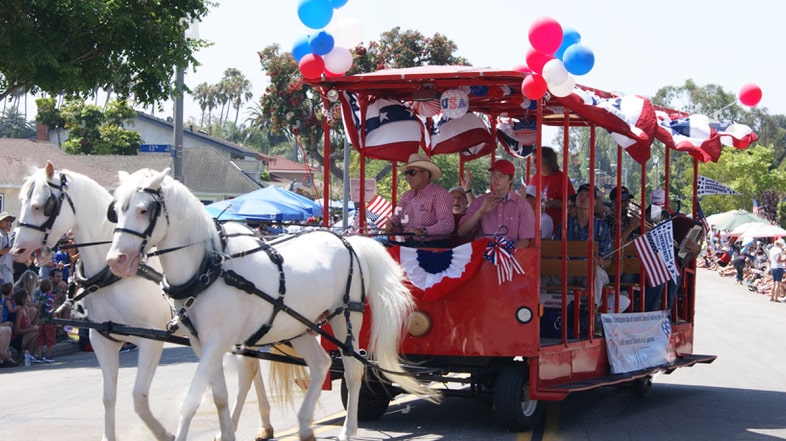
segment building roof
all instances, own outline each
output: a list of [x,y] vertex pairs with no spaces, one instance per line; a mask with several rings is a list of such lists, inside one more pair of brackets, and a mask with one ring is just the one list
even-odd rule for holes
[[[161,170],[172,166],[172,156],[168,153],[148,153],[128,156],[122,155],[71,155],[62,151],[54,144],[23,139],[0,138],[0,187],[20,187],[24,179],[36,168],[44,167],[47,160],[52,161],[56,168],[70,170],[81,173],[90,177],[107,189],[114,189],[118,183],[118,171],[123,170],[132,172],[142,168]],[[209,148],[190,148],[183,151],[183,172],[186,186],[194,193],[211,193],[223,195],[237,195],[247,193],[261,187],[224,156]]]
[[[242,145],[231,142],[224,139],[212,136],[200,129],[194,130],[193,126],[187,125],[184,129],[189,135],[201,139],[204,143],[212,144],[217,147],[230,152],[235,156],[251,158],[259,158],[260,154],[258,151],[248,148]],[[174,133],[174,124],[170,121],[152,116],[143,112],[137,112],[137,119],[146,121],[148,123],[165,127]]]

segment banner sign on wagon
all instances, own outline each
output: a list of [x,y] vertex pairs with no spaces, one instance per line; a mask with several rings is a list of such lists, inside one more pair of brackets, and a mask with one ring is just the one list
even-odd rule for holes
[[674,360],[674,354],[669,344],[671,332],[670,322],[667,311],[653,311],[654,312],[606,314],[601,314],[608,355],[612,374],[632,372],[669,363]]
[[699,175],[697,185],[697,196],[719,194],[741,195],[740,193],[717,181],[707,177]]

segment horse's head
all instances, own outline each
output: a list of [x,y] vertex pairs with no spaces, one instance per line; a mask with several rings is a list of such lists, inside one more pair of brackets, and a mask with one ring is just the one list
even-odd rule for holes
[[131,174],[120,172],[120,185],[116,188],[113,201],[108,208],[107,215],[108,219],[116,224],[112,245],[107,255],[107,263],[113,272],[120,277],[129,277],[135,275],[138,267],[148,250],[164,239],[169,223],[169,216],[167,212],[164,197],[166,186],[172,179],[168,177],[169,169],[159,172],[148,169],[143,169]]
[[68,172],[56,171],[53,164],[49,160],[44,168],[38,169],[25,179],[20,192],[20,198],[21,206],[18,225],[16,229],[14,246],[10,252],[16,261],[27,262],[32,255],[46,262],[52,249],[62,236],[66,234],[72,227],[75,221],[75,208],[68,191],[70,181]]

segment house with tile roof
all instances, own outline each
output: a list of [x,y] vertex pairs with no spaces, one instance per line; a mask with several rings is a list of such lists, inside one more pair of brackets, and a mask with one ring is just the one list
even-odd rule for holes
[[[110,155],[70,155],[61,150],[56,144],[20,139],[0,138],[0,211],[7,211],[16,216],[20,210],[19,191],[24,179],[36,168],[42,167],[50,160],[57,169],[70,170],[89,176],[111,192],[118,184],[118,171],[122,170],[132,172],[142,168],[160,170],[173,167],[171,153],[149,153],[132,156]],[[252,179],[232,161],[210,148],[195,148],[183,149],[183,170],[186,186],[201,200],[206,203],[227,199],[261,188],[262,184]]]

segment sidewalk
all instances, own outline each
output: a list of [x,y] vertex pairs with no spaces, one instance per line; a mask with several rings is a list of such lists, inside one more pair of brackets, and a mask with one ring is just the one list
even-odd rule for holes
[[56,343],[56,344],[52,350],[52,357],[59,357],[65,355],[69,355],[79,351],[79,343],[73,339],[69,339],[69,340]]

